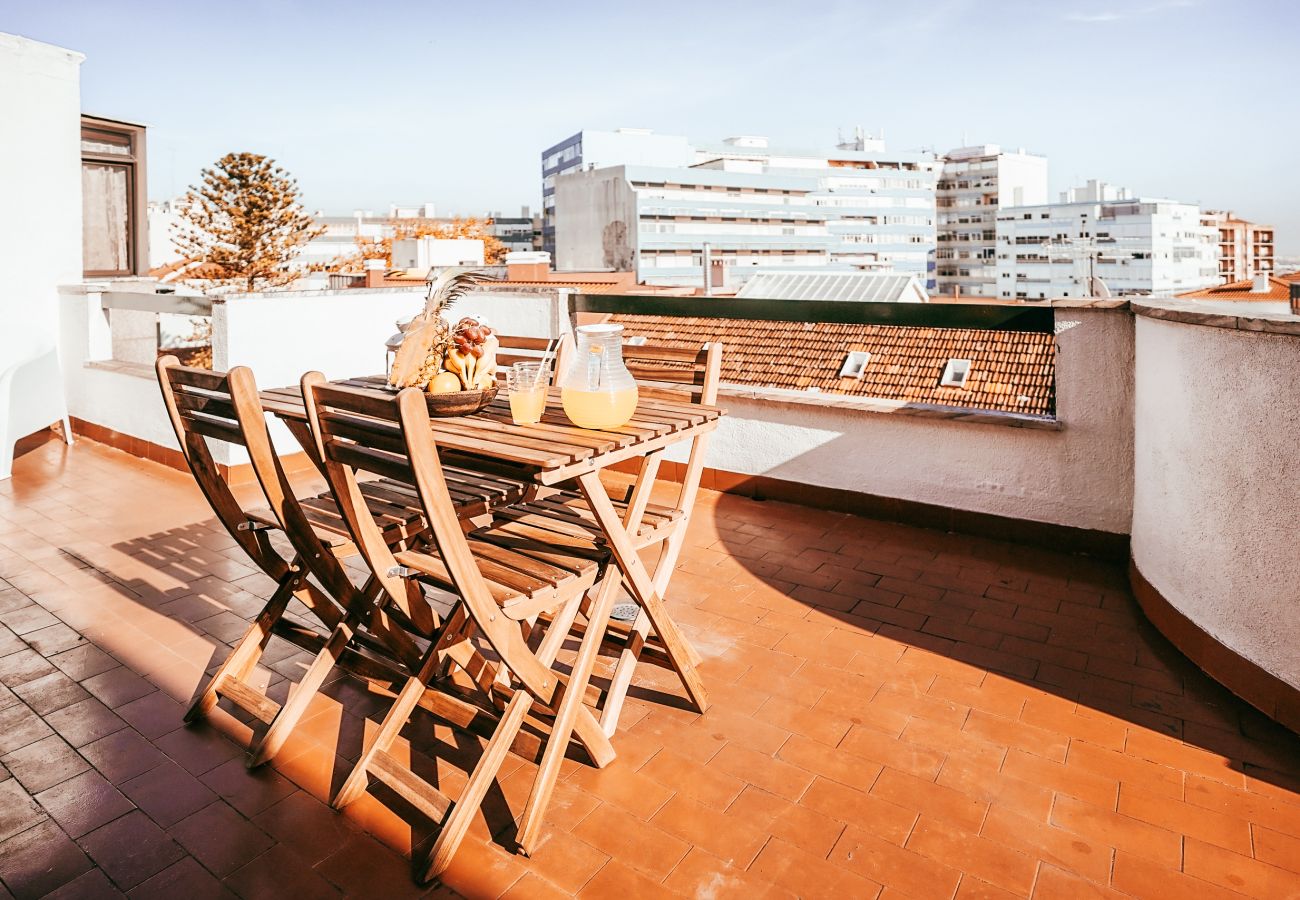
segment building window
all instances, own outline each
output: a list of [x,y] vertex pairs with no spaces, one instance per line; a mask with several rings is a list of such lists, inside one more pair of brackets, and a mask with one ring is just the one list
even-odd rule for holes
[[144,275],[149,269],[146,226],[147,204],[145,157],[145,127],[87,116],[81,116],[81,141],[83,208],[83,270],[87,277]]
[[865,367],[870,359],[871,353],[860,351],[850,351],[846,358],[839,373],[840,378],[856,378],[860,380],[864,377]]
[[966,359],[950,359],[943,372],[940,382],[941,386],[964,387],[970,371],[971,361]]

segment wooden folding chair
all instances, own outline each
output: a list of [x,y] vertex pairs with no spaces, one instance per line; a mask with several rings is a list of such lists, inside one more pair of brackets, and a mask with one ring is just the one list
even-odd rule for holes
[[[301,499],[294,494],[272,445],[252,372],[241,366],[224,373],[182,366],[174,355],[158,359],[156,369],[166,407],[183,454],[199,486],[221,523],[254,563],[278,584],[264,608],[193,702],[184,717],[187,724],[203,716],[223,697],[258,721],[261,729],[248,749],[247,764],[252,767],[268,761],[278,751],[335,664],[342,658],[353,669],[391,682],[395,676],[386,664],[390,646],[409,647],[407,635],[387,622],[374,603],[380,587],[373,580],[358,590],[339,561],[357,552],[330,493]],[[282,706],[247,681],[274,634],[317,655]],[[385,522],[383,541],[402,546],[424,531],[423,513],[413,492],[399,484],[376,481],[364,486],[366,506]],[[245,507],[234,497],[226,476],[215,463],[205,437],[246,447],[266,507]],[[293,598],[300,600],[324,626],[324,633],[293,620],[286,612]],[[283,532],[294,551],[287,559],[270,542],[273,531]],[[320,587],[307,579],[314,575]]]
[[[676,495],[668,505],[650,502],[663,458],[663,450],[643,457],[635,484],[624,498],[613,503],[633,537],[638,552],[658,547],[660,555],[652,575],[655,592],[663,597],[683,545],[700,484],[710,434],[704,433],[693,438],[682,481],[672,487]],[[724,345],[715,341],[692,350],[653,344],[624,344],[624,361],[636,379],[641,398],[682,400],[711,405],[716,404]],[[601,703],[601,724],[607,734],[613,736],[637,662],[643,656],[660,666],[676,668],[656,635],[650,635],[650,621],[644,610],[639,610],[631,623],[610,621],[605,641],[613,646],[618,661]],[[531,502],[499,509],[496,514],[504,520],[527,520],[529,528],[552,527],[565,532],[576,527],[586,529],[599,541],[602,537],[587,499],[581,492],[565,490]],[[700,664],[699,656],[688,643],[684,644],[692,666]],[[579,634],[585,633],[589,623],[578,623]],[[511,533],[512,527],[503,524],[497,532]]]
[[[425,882],[444,870],[458,849],[507,752],[520,743],[525,722],[536,712],[549,721],[537,778],[522,816],[519,843],[526,853],[533,846],[571,734],[577,736],[598,766],[613,758],[613,748],[582,701],[598,649],[596,640],[583,645],[566,679],[551,668],[559,639],[535,651],[526,644],[521,624],[543,613],[571,620],[584,595],[595,583],[607,554],[587,538],[549,544],[525,540],[493,544],[465,532],[455,514],[422,393],[412,387],[391,398],[353,388],[326,384],[318,372],[303,378],[303,391],[321,459],[355,541],[401,621],[424,625],[417,634],[430,643],[333,803],[342,808],[366,790],[371,776],[380,780],[440,826],[432,846],[413,860],[417,879]],[[454,713],[489,726],[486,745],[458,799],[454,800],[423,779],[388,750],[419,704],[457,724]],[[431,540],[428,548],[392,552],[361,493],[358,473],[373,473],[415,486],[430,524]],[[417,587],[426,584],[456,597],[454,610],[445,619],[435,615]],[[617,578],[605,578],[591,609],[592,624],[606,620],[616,592]]]
[[515,362],[538,362],[549,355],[551,359],[549,367],[553,376],[561,371],[571,342],[570,335],[566,334],[556,338],[544,338],[510,335],[497,335],[499,347],[496,356],[499,379],[504,379],[504,374]]

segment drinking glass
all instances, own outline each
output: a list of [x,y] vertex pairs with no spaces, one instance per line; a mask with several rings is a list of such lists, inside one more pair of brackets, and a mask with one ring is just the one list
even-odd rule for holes
[[513,422],[518,425],[535,424],[539,422],[545,409],[547,391],[549,384],[549,371],[541,363],[531,362],[520,362],[514,364],[507,372],[507,386],[509,393],[509,401]]

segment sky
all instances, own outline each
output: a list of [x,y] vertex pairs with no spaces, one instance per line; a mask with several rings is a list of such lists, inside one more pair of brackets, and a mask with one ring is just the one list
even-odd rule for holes
[[250,151],[272,156],[297,178],[308,209],[337,213],[433,201],[440,214],[515,213],[521,205],[540,207],[540,151],[583,128],[639,127],[711,141],[738,133],[768,135],[774,146],[825,147],[857,125],[884,136],[889,150],[950,149],[968,143],[995,143],[1047,155],[1052,194],[1094,177],[1150,197],[1169,197],[1276,225],[1279,254],[1300,255],[1300,102],[1300,53],[1295,52],[1300,3],[1287,0],[906,0],[815,3],[657,0],[653,3],[515,2],[486,3],[289,0],[147,3],[134,0],[0,0],[0,29],[83,52],[82,96],[84,112],[148,125],[150,199],[177,196],[226,151]]

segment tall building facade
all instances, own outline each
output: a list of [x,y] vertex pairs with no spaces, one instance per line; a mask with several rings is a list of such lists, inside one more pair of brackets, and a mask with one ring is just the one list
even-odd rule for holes
[[554,209],[555,205],[555,181],[559,176],[581,170],[624,164],[663,166],[688,166],[694,161],[694,151],[686,137],[656,134],[646,129],[621,128],[614,131],[585,130],[571,136],[544,151],[541,158],[542,180],[542,205],[541,248],[556,258]]
[[989,144],[956,149],[945,155],[936,188],[937,246],[937,288],[940,294],[958,293],[974,296],[997,296],[996,226],[997,212],[1002,207],[1035,205],[1048,202],[1047,158],[1023,151],[1005,152],[998,146]]
[[1086,187],[1062,194],[1060,203],[1000,209],[996,217],[998,299],[1026,299],[1180,293],[1217,283],[1216,230],[1202,224],[1199,207],[1169,200],[1137,198],[1103,184],[1092,182]]
[[929,291],[934,289],[935,210],[933,191],[939,165],[931,154],[886,154],[883,142],[860,135],[822,152],[772,149],[765,137],[732,137],[718,144],[693,144],[690,162],[674,166],[625,164],[566,172],[554,182],[555,256],[559,267],[632,269],[639,281],[654,284],[702,284],[705,244],[714,263],[723,265],[736,283],[759,271],[829,270],[893,272],[916,275]]
[[1231,211],[1206,211],[1202,218],[1205,225],[1215,228],[1217,232],[1218,261],[1220,282],[1226,284],[1250,279],[1259,274],[1271,275],[1275,270],[1274,245],[1274,226],[1256,224],[1235,216]]

